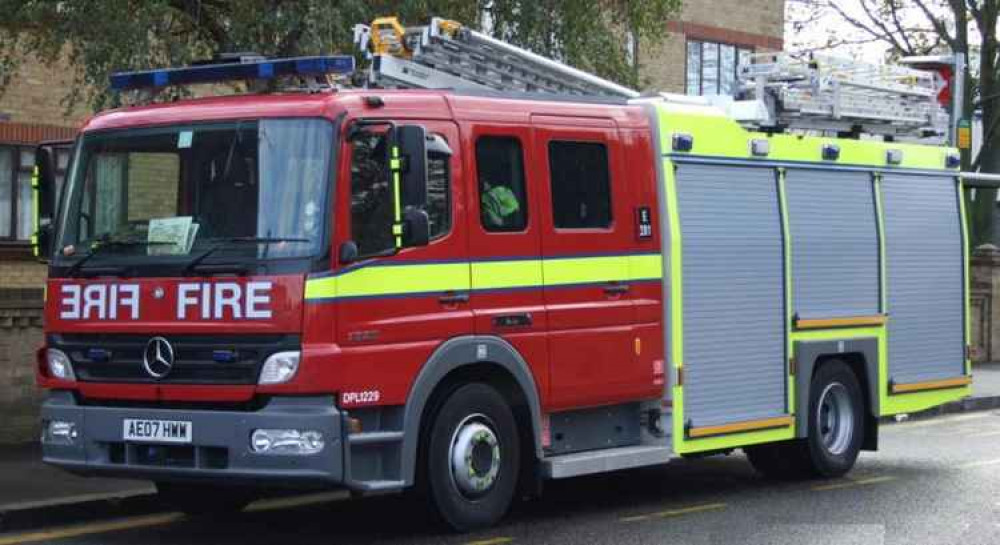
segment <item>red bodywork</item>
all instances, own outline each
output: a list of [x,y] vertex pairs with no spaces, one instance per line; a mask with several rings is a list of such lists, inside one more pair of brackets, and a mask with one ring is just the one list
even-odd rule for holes
[[[179,282],[220,282],[223,278],[53,279],[47,284],[46,329],[48,333],[147,333],[151,336],[175,333],[230,334],[268,332],[302,334],[303,361],[293,382],[275,386],[186,386],[67,383],[50,378],[39,365],[39,382],[43,387],[74,389],[87,398],[120,399],[229,401],[247,400],[258,394],[340,394],[341,406],[357,406],[362,398],[343,394],[378,391],[377,405],[403,405],[420,370],[436,348],[451,337],[474,334],[499,335],[513,345],[530,366],[544,412],[646,399],[663,397],[662,282],[635,282],[626,294],[610,298],[600,285],[471,292],[468,302],[442,303],[441,294],[305,302],[303,293],[307,275],[242,278],[239,282],[273,282],[270,319],[177,320],[175,290]],[[204,99],[108,112],[88,121],[83,131],[270,117],[320,117],[332,120],[345,115],[341,130],[356,118],[380,118],[418,123],[443,136],[452,148],[452,230],[426,247],[406,249],[383,260],[404,263],[660,253],[661,249],[657,200],[654,145],[648,119],[640,106],[571,103],[462,96],[436,91],[353,91],[330,94],[246,96]],[[603,142],[609,149],[614,225],[610,228],[567,233],[553,229],[546,142],[549,138]],[[528,188],[528,228],[522,233],[489,233],[480,225],[475,143],[481,135],[505,135],[519,138],[525,157]],[[65,320],[60,317],[60,294],[64,284],[139,283],[142,311],[138,319]],[[338,168],[331,225],[331,256],[350,235],[350,148],[338,137]],[[497,328],[493,316],[529,312],[533,323],[515,330]],[[653,237],[637,238],[634,217],[639,206],[652,211]],[[362,98],[375,93],[384,100],[380,108]],[[167,292],[160,300],[153,296],[158,286]],[[333,260],[332,270],[322,274],[337,274],[341,266]]]

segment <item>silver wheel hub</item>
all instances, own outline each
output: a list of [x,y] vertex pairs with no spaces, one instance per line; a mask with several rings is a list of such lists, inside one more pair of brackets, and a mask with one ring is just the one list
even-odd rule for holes
[[851,443],[854,433],[854,410],[848,390],[843,384],[835,382],[827,385],[820,396],[816,418],[816,429],[818,430],[824,446],[830,454],[839,455],[847,451]]
[[488,418],[479,413],[465,418],[457,427],[452,439],[449,452],[450,466],[453,481],[459,491],[467,497],[474,498],[486,494],[495,483],[499,475],[501,463],[501,450],[499,441]]

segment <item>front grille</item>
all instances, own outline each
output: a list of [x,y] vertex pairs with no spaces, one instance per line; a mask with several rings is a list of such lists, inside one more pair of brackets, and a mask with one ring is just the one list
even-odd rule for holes
[[[277,352],[301,349],[298,335],[241,335],[219,336],[187,335],[166,336],[174,351],[174,364],[168,375],[156,380],[145,371],[143,364],[143,354],[151,335],[99,334],[54,335],[48,337],[48,346],[62,350],[70,357],[77,379],[84,382],[146,383],[177,384],[256,384],[261,366],[268,356]],[[228,355],[223,362],[216,357],[220,351]]]

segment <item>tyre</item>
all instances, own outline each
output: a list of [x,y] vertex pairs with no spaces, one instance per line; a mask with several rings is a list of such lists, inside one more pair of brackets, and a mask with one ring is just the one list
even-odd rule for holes
[[864,439],[864,404],[860,385],[855,375],[846,364],[838,360],[833,360],[820,367],[814,376],[810,388],[808,448],[811,471],[818,477],[838,477],[847,473],[855,464]]
[[505,515],[511,504],[519,477],[520,448],[517,430],[511,409],[504,398],[494,389],[484,384],[472,383],[457,388],[443,402],[429,425],[425,456],[426,492],[430,497],[435,512],[445,524],[458,531],[468,531],[494,525]]
[[748,447],[744,449],[753,468],[768,478],[787,480],[811,477],[833,478],[846,474],[856,462],[864,437],[864,405],[861,388],[855,375],[846,364],[836,359],[823,364],[815,374],[811,382],[808,409],[808,431],[807,438]]
[[237,514],[256,498],[250,489],[197,484],[166,482],[156,482],[156,486],[159,498],[162,504],[169,509],[182,512],[190,516],[201,517],[209,516],[213,517]]

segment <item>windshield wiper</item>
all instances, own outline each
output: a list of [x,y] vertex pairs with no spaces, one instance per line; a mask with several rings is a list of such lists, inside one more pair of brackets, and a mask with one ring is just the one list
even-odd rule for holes
[[286,242],[311,242],[311,239],[303,238],[279,237],[278,238],[245,236],[243,237],[225,237],[210,239],[219,243],[203,252],[190,261],[183,269],[182,275],[188,275],[195,271],[202,262],[217,251],[233,244],[251,243],[258,244],[272,244]]
[[73,263],[66,272],[67,276],[72,277],[84,269],[83,267],[91,258],[107,249],[112,248],[145,247],[159,245],[172,245],[172,242],[156,241],[150,241],[135,239],[112,239],[105,237],[96,240],[92,245],[90,250]]

